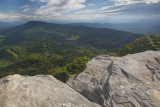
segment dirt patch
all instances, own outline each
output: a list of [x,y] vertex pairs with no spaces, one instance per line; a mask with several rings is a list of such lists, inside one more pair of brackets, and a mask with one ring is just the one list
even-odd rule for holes
[[160,92],[156,90],[155,90],[152,96],[155,101],[155,102],[160,103]]

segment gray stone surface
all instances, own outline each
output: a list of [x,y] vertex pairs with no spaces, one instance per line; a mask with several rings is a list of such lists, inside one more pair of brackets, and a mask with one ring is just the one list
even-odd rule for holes
[[71,76],[67,82],[67,84],[71,86],[74,89],[79,92],[90,100],[101,105],[105,107],[160,107],[160,51],[147,51],[145,52],[129,55],[122,57],[118,57],[104,56],[102,55],[94,58],[90,61],[88,62],[87,67],[81,74]]
[[100,107],[99,105],[91,102],[81,95],[75,91],[67,85],[55,79],[54,77],[50,76],[46,76],[42,75],[30,77],[28,76],[13,75],[11,76],[10,76],[0,79],[0,107]]

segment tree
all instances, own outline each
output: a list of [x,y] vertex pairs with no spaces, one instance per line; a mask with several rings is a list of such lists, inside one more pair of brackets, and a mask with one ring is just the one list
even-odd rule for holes
[[65,68],[56,67],[58,68],[55,68],[49,71],[50,74],[51,72],[53,76],[57,79],[63,82],[67,82],[66,81],[69,77],[70,73],[69,75],[68,71],[65,70]]
[[142,37],[138,39],[137,39],[131,43],[129,43],[123,46],[123,48],[119,49],[117,52],[118,56],[124,56],[124,55],[136,53],[145,51],[149,50],[153,50],[157,51],[155,50],[160,50],[160,37],[155,35],[156,34],[152,34],[148,35],[145,35]]
[[85,56],[86,57],[79,57],[73,60],[73,62],[69,64],[67,64],[66,68],[69,73],[72,74],[76,74],[80,73],[84,70],[87,63],[90,59],[91,58],[89,58]]

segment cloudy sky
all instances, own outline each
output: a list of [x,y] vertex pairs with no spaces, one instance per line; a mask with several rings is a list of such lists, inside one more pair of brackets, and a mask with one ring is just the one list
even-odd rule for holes
[[121,22],[126,22],[147,21],[158,21],[160,18],[160,0],[0,0],[0,21],[10,21],[21,20],[25,21],[36,20],[50,21],[69,22],[99,22],[103,23],[110,22],[114,23]]

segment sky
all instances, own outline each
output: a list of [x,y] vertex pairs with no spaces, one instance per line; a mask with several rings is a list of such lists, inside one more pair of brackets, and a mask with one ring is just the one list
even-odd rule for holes
[[123,23],[142,22],[159,21],[160,19],[160,0],[0,0],[0,22],[5,21],[24,21],[39,20],[44,21],[71,22],[86,22],[113,23]]

